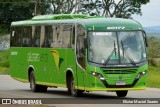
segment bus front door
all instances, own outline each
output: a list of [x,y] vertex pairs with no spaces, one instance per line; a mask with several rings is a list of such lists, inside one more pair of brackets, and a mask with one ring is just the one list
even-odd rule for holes
[[78,34],[77,39],[77,40],[76,44],[77,42],[76,49],[77,63],[77,79],[78,77],[77,81],[78,85],[78,89],[84,90],[85,85],[84,78],[85,71],[86,67],[85,57],[85,53],[84,40],[85,37],[83,33],[81,36],[79,32]]

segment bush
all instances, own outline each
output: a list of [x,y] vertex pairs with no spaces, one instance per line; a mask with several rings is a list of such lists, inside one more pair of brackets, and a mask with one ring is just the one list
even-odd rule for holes
[[148,59],[148,62],[150,66],[152,66],[157,67],[158,65],[158,63],[153,59]]
[[9,65],[9,50],[4,50],[6,51],[1,51],[0,54],[0,66],[5,67],[7,67],[8,69]]
[[160,66],[157,67],[149,66],[148,77],[148,87],[159,88],[160,88],[160,81],[159,83],[160,79],[159,77],[160,73]]

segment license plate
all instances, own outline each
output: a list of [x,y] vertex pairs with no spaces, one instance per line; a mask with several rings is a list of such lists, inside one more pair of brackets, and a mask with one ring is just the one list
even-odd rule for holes
[[118,81],[117,83],[116,81],[116,85],[125,85],[125,82]]

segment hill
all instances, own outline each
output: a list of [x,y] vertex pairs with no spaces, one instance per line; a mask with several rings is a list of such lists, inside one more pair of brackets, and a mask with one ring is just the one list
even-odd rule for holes
[[150,37],[151,36],[155,37],[160,38],[160,26],[153,26],[149,27],[144,27],[144,29],[148,37],[149,36]]

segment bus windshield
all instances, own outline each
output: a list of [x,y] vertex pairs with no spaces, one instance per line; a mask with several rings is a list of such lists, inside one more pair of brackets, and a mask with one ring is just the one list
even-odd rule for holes
[[101,64],[106,64],[104,65],[111,64],[133,64],[140,63],[144,61],[146,61],[146,53],[144,41],[143,35],[142,31],[126,31],[124,32],[89,32],[88,35],[88,60],[91,62]]

